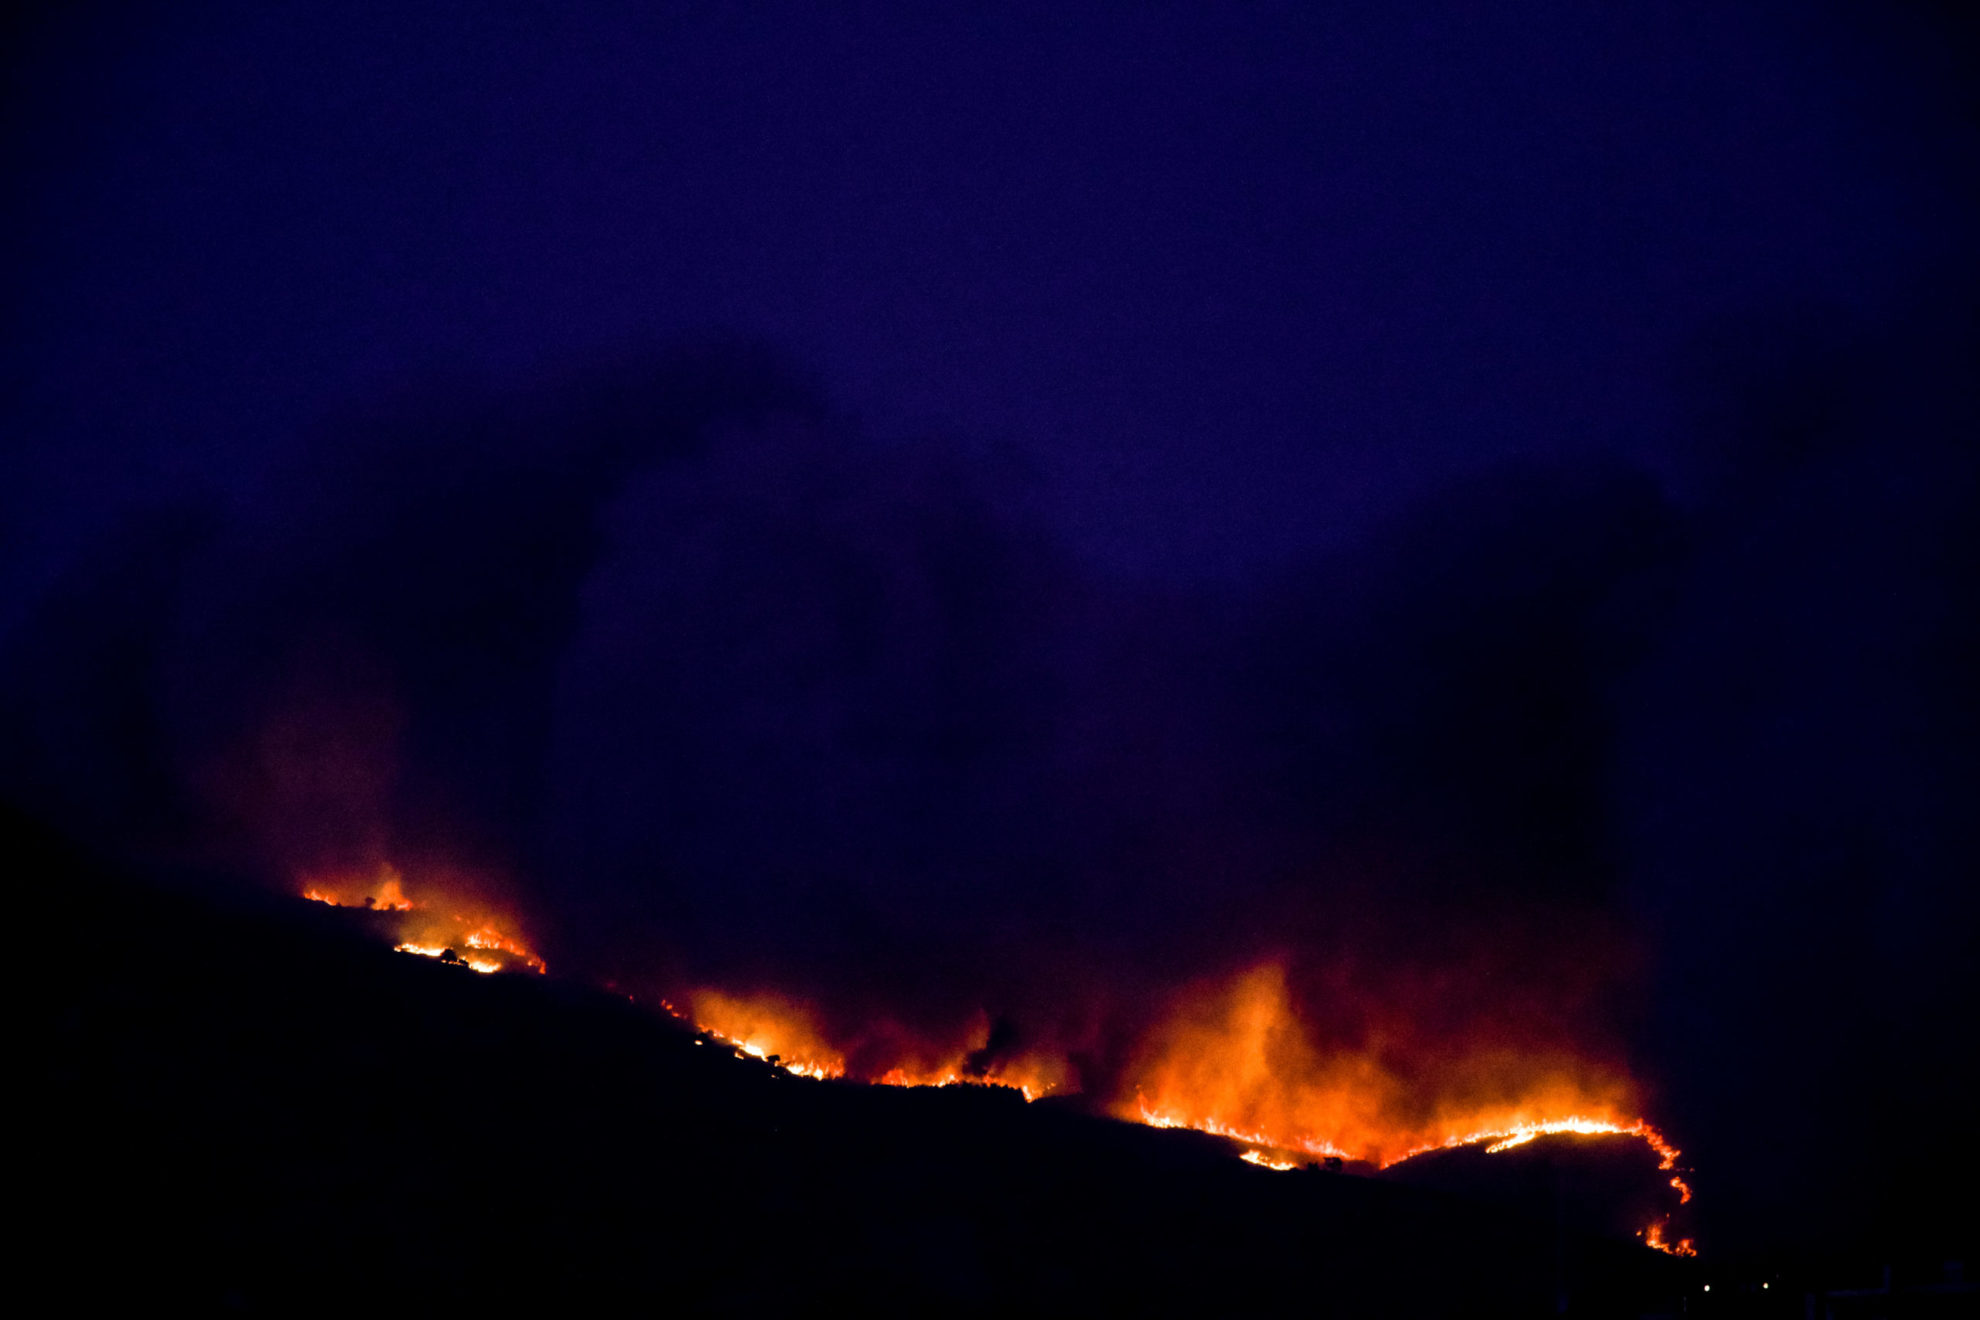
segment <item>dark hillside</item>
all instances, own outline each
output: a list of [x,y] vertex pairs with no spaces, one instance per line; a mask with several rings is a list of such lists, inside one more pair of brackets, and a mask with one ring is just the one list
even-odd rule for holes
[[28,1266],[87,1309],[118,1300],[280,1313],[320,1308],[507,1310],[611,1301],[664,1311],[753,1313],[831,1301],[891,1312],[1248,1313],[1294,1304],[1347,1314],[1548,1313],[1554,1309],[1559,1259],[1578,1312],[1637,1311],[1680,1292],[1687,1267],[1620,1240],[1591,1238],[1536,1217],[1352,1173],[1272,1173],[1240,1163],[1219,1139],[1123,1124],[994,1088],[898,1089],[806,1081],[741,1056],[652,1011],[548,977],[482,975],[379,947],[362,914],[282,901],[219,900],[94,868],[13,827],[10,868],[47,898],[49,930],[76,958],[46,967],[33,1002],[50,1047],[30,1063],[30,1085],[46,1107],[29,1129],[41,1241]]

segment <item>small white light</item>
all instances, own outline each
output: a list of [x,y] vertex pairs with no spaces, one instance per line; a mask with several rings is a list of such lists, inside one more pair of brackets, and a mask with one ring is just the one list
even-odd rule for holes
[[1703,1291],[1710,1292],[1710,1285],[1706,1283],[1703,1287]]
[[1762,1286],[1763,1290],[1768,1289],[1771,1285],[1767,1282],[1763,1281]]

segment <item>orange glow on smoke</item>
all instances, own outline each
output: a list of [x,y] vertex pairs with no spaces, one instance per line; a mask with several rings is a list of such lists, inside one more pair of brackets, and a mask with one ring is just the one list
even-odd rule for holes
[[[1302,1156],[1361,1160],[1383,1168],[1431,1151],[1485,1143],[1486,1154],[1508,1151],[1546,1134],[1626,1135],[1647,1143],[1683,1204],[1691,1199],[1690,1187],[1675,1173],[1680,1152],[1654,1127],[1633,1113],[1628,1080],[1568,1059],[1487,1048],[1441,1060],[1437,1071],[1406,1079],[1375,1050],[1322,1051],[1295,1010],[1282,967],[1266,963],[1223,985],[1188,994],[1143,1049],[1132,1100],[1116,1105],[1120,1116],[1166,1127],[1186,1127],[1235,1139],[1248,1145],[1245,1160],[1272,1169],[1296,1168]],[[1689,1239],[1667,1245],[1661,1219],[1643,1235],[1647,1244],[1673,1254],[1693,1254]],[[1424,1095],[1426,1080],[1445,1093]]]
[[873,1079],[877,1084],[899,1086],[946,1086],[964,1084],[995,1085],[1017,1090],[1028,1100],[1035,1100],[1060,1088],[1064,1070],[1045,1058],[1026,1058],[1001,1065],[992,1072],[977,1076],[966,1072],[966,1053],[944,1065],[924,1068],[894,1067]]
[[[689,996],[690,1012],[682,1014],[667,1004],[668,1010],[692,1022],[699,1029],[750,1056],[771,1061],[787,1071],[812,1078],[843,1078],[849,1071],[845,1053],[831,1045],[812,1013],[797,1001],[777,994],[735,995],[704,988]],[[1049,1056],[1027,1055],[999,1061],[979,1074],[969,1071],[969,1055],[988,1039],[988,1021],[980,1023],[972,1044],[946,1049],[914,1049],[893,1041],[895,1059],[885,1068],[859,1078],[874,1084],[905,1087],[942,1086],[970,1083],[1000,1085],[1019,1091],[1030,1100],[1064,1087],[1065,1066]]]
[[1663,1156],[1665,1144],[1631,1112],[1628,1081],[1573,1060],[1483,1045],[1438,1059],[1436,1068],[1406,1075],[1377,1045],[1350,1050],[1321,1048],[1295,1010],[1282,967],[1265,963],[1223,985],[1200,987],[1181,998],[1166,1023],[1150,1036],[1135,1067],[1135,1095],[1117,1107],[1122,1116],[1169,1126],[1191,1127],[1282,1150],[1359,1160],[1384,1167],[1428,1151],[1491,1141],[1501,1151],[1548,1133],[1626,1133],[1645,1137]]
[[381,866],[377,876],[370,882],[346,883],[328,888],[312,885],[304,890],[303,898],[336,906],[360,906],[377,910],[410,911],[416,906],[403,894],[402,877],[396,869],[387,864]]
[[752,1057],[769,1060],[795,1074],[816,1078],[840,1077],[846,1073],[843,1056],[827,1044],[803,1006],[777,995],[735,996],[712,990],[699,990],[691,996],[691,1019],[698,1028]]
[[485,911],[477,900],[459,893],[430,892],[427,886],[419,887],[420,899],[408,897],[403,875],[389,863],[383,863],[369,876],[354,874],[308,877],[301,894],[304,898],[334,906],[400,914],[395,920],[397,951],[458,962],[484,974],[522,966],[543,974],[546,964],[521,939],[504,933],[504,926],[514,930],[513,923]]
[[1277,1171],[1289,1171],[1300,1167],[1297,1161],[1270,1155],[1255,1148],[1244,1151],[1240,1157],[1243,1161]]

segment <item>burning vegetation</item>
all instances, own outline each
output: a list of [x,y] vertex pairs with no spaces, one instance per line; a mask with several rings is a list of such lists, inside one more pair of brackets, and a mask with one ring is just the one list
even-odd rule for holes
[[[1215,1134],[1243,1145],[1242,1160],[1282,1172],[1323,1161],[1385,1169],[1429,1152],[1479,1146],[1493,1155],[1550,1135],[1615,1136],[1641,1140],[1655,1153],[1682,1206],[1693,1194],[1678,1169],[1679,1150],[1633,1110],[1627,1078],[1566,1057],[1487,1048],[1445,1059],[1433,1075],[1410,1075],[1378,1049],[1323,1049],[1300,1018],[1281,963],[1265,963],[1223,983],[1184,992],[1145,1039],[1105,1110],[1128,1121]],[[685,1008],[661,999],[660,1007],[709,1038],[799,1077],[910,1087],[985,1084],[1014,1088],[1028,1100],[1081,1089],[1072,1060],[1043,1051],[992,1051],[992,1027],[986,1015],[962,1041],[932,1047],[895,1024],[869,1031],[858,1053],[885,1066],[853,1069],[816,1012],[797,998],[772,991],[738,994],[704,986],[687,994]],[[311,877],[302,893],[308,900],[385,914],[399,951],[459,963],[483,973],[520,969],[543,973],[546,964],[502,921],[471,901],[427,891],[410,894],[402,873],[387,863],[367,876]],[[1645,1245],[1673,1255],[1694,1255],[1690,1238],[1668,1239],[1668,1214],[1639,1232]]]
[[[795,1074],[815,1078],[852,1077],[881,1085],[909,1087],[970,1083],[1004,1086],[1031,1100],[1067,1090],[1067,1064],[1044,1054],[1027,1053],[998,1058],[988,1047],[992,1029],[987,1018],[981,1018],[966,1041],[939,1047],[915,1042],[911,1033],[897,1026],[870,1033],[883,1039],[885,1066],[874,1070],[849,1070],[846,1053],[829,1044],[815,1014],[797,1000],[775,993],[735,995],[704,988],[691,994],[686,1012],[663,1000],[663,1008],[751,1057],[766,1059]],[[863,1052],[875,1052],[871,1039]]]
[[[1495,1072],[1490,1100],[1439,1100],[1423,1119],[1408,1117],[1420,1100],[1372,1053],[1328,1057],[1310,1040],[1289,999],[1282,967],[1266,964],[1237,978],[1208,1001],[1188,998],[1152,1036],[1125,1096],[1103,1106],[1117,1117],[1158,1127],[1192,1129],[1240,1142],[1246,1163],[1285,1172],[1321,1162],[1385,1169],[1430,1152],[1475,1146],[1496,1155],[1550,1135],[1617,1137],[1642,1141],[1656,1156],[1682,1206],[1693,1194],[1678,1170],[1679,1149],[1629,1108],[1630,1086],[1620,1076],[1589,1080],[1585,1067],[1494,1052],[1488,1059],[1464,1060],[1451,1074]],[[1020,1090],[1028,1101],[1074,1089],[1070,1061],[1032,1053],[986,1068],[987,1025],[980,1027],[976,1048],[920,1053],[879,1071],[849,1071],[846,1052],[832,1045],[815,1012],[796,999],[773,992],[739,996],[704,988],[691,995],[685,1010],[663,1000],[663,1007],[707,1036],[799,1076],[821,1079],[847,1078],[891,1086],[1000,1085]],[[1689,1238],[1668,1239],[1668,1213],[1638,1232],[1645,1245],[1672,1255],[1695,1255]]]
[[[1445,1060],[1433,1077],[1412,1076],[1377,1049],[1325,1050],[1302,1021],[1281,964],[1267,962],[1229,980],[1177,996],[1166,1017],[1148,1032],[1114,1095],[1098,1106],[1116,1117],[1157,1127],[1191,1129],[1239,1142],[1244,1162],[1283,1172],[1320,1164],[1385,1169],[1430,1152],[1477,1146],[1492,1155],[1561,1134],[1639,1139],[1655,1154],[1682,1206],[1692,1191],[1678,1170],[1679,1150],[1632,1110],[1628,1079],[1574,1060],[1491,1048]],[[995,1052],[988,1017],[979,1018],[967,1038],[933,1047],[896,1024],[869,1030],[855,1052],[836,1044],[818,1012],[796,997],[772,991],[739,994],[704,986],[661,1008],[711,1040],[797,1076],[817,1080],[847,1079],[894,1087],[993,1085],[1017,1090],[1029,1101],[1082,1089],[1073,1060],[1041,1050]],[[385,914],[400,951],[462,964],[480,972],[547,969],[530,947],[473,902],[408,886],[398,869],[383,864],[371,876],[312,877],[302,895],[309,900]],[[1690,1238],[1670,1239],[1668,1213],[1638,1232],[1645,1245],[1672,1255],[1695,1255]],[[850,1067],[850,1053],[885,1066]]]
[[397,951],[458,963],[483,974],[518,969],[546,973],[546,964],[525,942],[508,932],[516,928],[512,920],[494,915],[472,899],[437,893],[416,899],[407,895],[404,876],[391,864],[381,864],[368,876],[358,874],[312,877],[306,881],[302,896],[311,901],[387,914]]

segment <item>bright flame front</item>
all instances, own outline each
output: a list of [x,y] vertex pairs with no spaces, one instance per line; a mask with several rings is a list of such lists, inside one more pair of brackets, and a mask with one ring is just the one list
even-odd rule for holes
[[504,932],[514,929],[513,923],[486,910],[484,905],[455,884],[431,883],[415,886],[420,897],[408,896],[405,877],[390,863],[381,863],[372,874],[313,875],[305,880],[302,897],[319,903],[393,914],[397,951],[458,963],[485,974],[520,966],[543,974],[547,966],[523,940]]
[[[1237,1141],[1248,1163],[1283,1172],[1325,1159],[1387,1167],[1429,1152],[1483,1144],[1488,1155],[1508,1151],[1546,1135],[1624,1136],[1646,1142],[1684,1205],[1692,1191],[1678,1171],[1679,1150],[1633,1111],[1628,1078],[1557,1052],[1478,1047],[1439,1060],[1439,1071],[1405,1076],[1378,1049],[1323,1048],[1299,1017],[1282,965],[1268,962],[1221,983],[1200,984],[1180,995],[1142,1041],[1123,1077],[1127,1093],[1110,1106],[1117,1116],[1159,1127],[1194,1129]],[[1065,1052],[1034,1050],[987,1061],[988,1019],[946,1044],[930,1044],[901,1029],[869,1029],[857,1044],[841,1045],[818,1013],[800,999],[769,991],[741,994],[703,987],[690,993],[685,1011],[663,1000],[664,1009],[739,1053],[810,1079],[850,1078],[889,1086],[1001,1085],[1020,1091],[1028,1101],[1077,1087]],[[303,892],[311,900],[391,914],[401,932],[396,948],[490,972],[523,965],[542,973],[544,964],[505,924],[466,899],[414,885],[388,864],[369,877],[311,877]],[[1690,1239],[1667,1240],[1668,1215],[1638,1235],[1651,1248],[1677,1255],[1695,1254]]]

